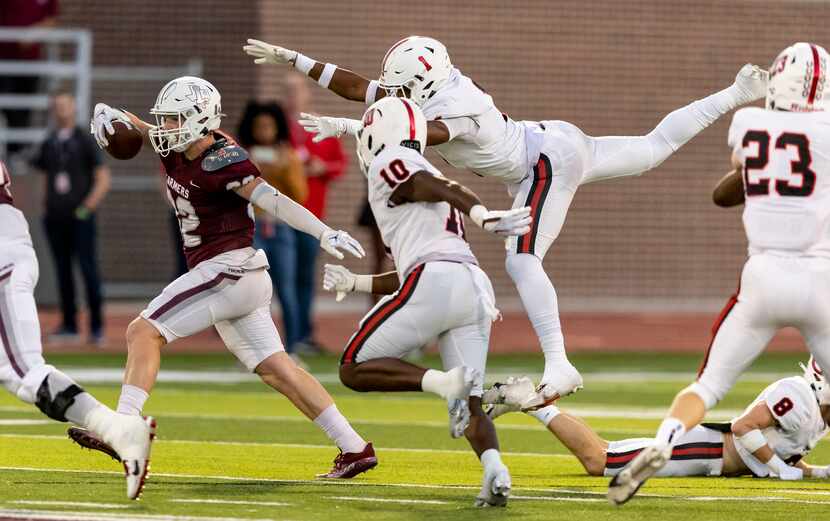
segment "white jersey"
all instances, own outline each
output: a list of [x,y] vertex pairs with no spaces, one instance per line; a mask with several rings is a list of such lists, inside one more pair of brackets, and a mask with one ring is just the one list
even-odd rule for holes
[[402,281],[410,270],[423,262],[445,260],[477,264],[476,259],[464,237],[464,227],[463,214],[446,202],[432,203],[419,202],[393,206],[389,200],[396,187],[418,171],[425,171],[440,178],[441,174],[417,151],[399,146],[394,146],[386,149],[373,159],[368,172],[368,193],[369,201],[384,242],[390,249],[399,276]]
[[[747,409],[747,412],[759,403],[765,403],[777,421],[775,426],[766,428],[762,431],[770,447],[782,460],[793,463],[808,453],[828,433],[828,428],[823,418],[816,398],[809,384],[803,377],[797,376],[779,380],[766,388]],[[735,443],[736,448],[742,460],[753,473],[762,477],[769,475],[769,469],[739,443]]]
[[441,120],[449,128],[450,141],[433,147],[441,157],[453,166],[470,170],[483,177],[494,177],[511,184],[520,182],[528,173],[530,165],[525,140],[525,125],[514,121],[498,110],[491,97],[475,85],[473,81],[454,68],[447,82],[421,107],[427,120]]
[[749,254],[768,253],[793,256],[798,255],[830,257],[830,112],[795,113],[767,110],[755,107],[741,109],[735,113],[729,132],[728,142],[742,166],[746,203],[743,215],[743,221],[749,243]]

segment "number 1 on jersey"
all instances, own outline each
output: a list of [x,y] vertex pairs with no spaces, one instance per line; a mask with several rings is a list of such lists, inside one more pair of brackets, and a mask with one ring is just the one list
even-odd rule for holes
[[453,207],[450,207],[450,212],[446,222],[445,229],[449,232],[458,235],[466,240],[466,231],[464,225],[463,213],[459,210]]

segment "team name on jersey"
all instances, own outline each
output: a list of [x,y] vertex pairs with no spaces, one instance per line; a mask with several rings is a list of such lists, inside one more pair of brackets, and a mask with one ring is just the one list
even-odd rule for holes
[[176,181],[168,175],[167,180],[167,186],[185,199],[189,199],[189,189],[183,186]]

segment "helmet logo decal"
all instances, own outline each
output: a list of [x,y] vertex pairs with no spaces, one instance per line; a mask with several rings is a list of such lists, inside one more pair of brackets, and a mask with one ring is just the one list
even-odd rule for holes
[[821,369],[818,365],[815,359],[812,359],[811,362],[812,369],[818,376],[822,376],[823,374],[822,370]]
[[369,109],[365,114],[363,118],[363,126],[366,127],[370,126],[373,122],[375,109]]
[[184,96],[191,102],[201,108],[205,107],[209,101],[210,95],[210,91],[207,87],[195,84],[188,84],[189,92]]
[[426,60],[423,56],[419,56],[418,59],[421,63],[423,63],[426,68],[427,71],[429,71],[433,68],[432,67]]
[[788,55],[784,54],[775,62],[769,70],[770,78],[775,77],[778,73],[782,73],[787,63],[787,56]]

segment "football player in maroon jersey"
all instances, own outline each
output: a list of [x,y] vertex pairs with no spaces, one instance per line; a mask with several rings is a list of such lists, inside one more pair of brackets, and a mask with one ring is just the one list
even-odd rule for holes
[[[350,478],[377,465],[373,447],[358,435],[338,409],[329,394],[315,378],[295,364],[285,351],[270,313],[272,290],[265,253],[252,248],[254,221],[252,204],[295,228],[319,238],[322,249],[342,260],[341,249],[359,258],[365,255],[361,245],[347,233],[329,228],[300,205],[281,194],[263,180],[245,151],[219,130],[221,117],[220,94],[212,84],[197,77],[180,77],[163,86],[151,111],[157,125],[148,124],[134,115],[102,104],[96,106],[91,126],[98,143],[106,148],[114,120],[138,129],[160,157],[166,174],[167,196],[178,215],[189,271],[166,287],[127,328],[128,359],[117,411],[129,414],[139,414],[157,378],[163,345],[214,326],[230,351],[267,384],[286,396],[299,410],[318,425],[341,448],[331,471],[319,477]],[[77,428],[70,435],[82,445],[106,451],[100,442]]]

